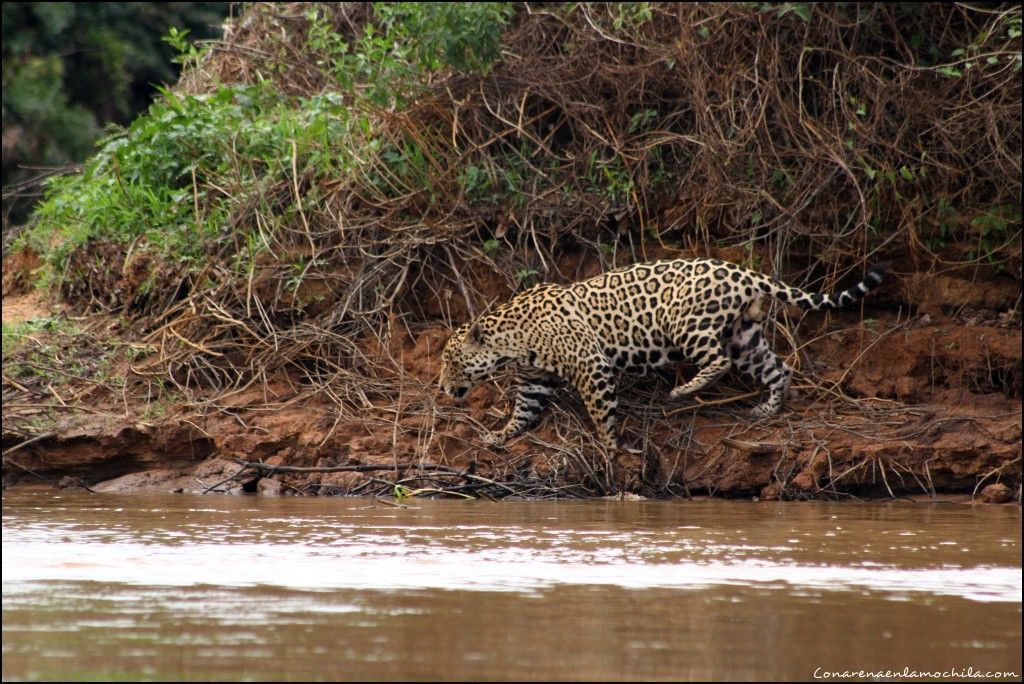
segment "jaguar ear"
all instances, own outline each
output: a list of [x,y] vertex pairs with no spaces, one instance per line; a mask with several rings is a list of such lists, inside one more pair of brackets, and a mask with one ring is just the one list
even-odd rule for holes
[[484,345],[484,336],[480,326],[479,322],[475,322],[466,333],[465,340],[469,345],[478,347]]

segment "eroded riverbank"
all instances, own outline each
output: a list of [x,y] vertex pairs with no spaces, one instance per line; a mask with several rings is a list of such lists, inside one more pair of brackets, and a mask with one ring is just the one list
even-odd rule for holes
[[[886,314],[867,327],[848,313],[817,334],[806,332],[814,373],[797,380],[795,392],[780,415],[755,422],[746,414],[755,397],[734,376],[723,379],[701,405],[679,406],[666,398],[673,377],[630,378],[621,392],[624,438],[644,455],[625,454],[610,462],[593,443],[591,426],[576,393],[563,389],[539,427],[498,450],[482,444],[481,433],[501,422],[506,400],[501,386],[491,382],[475,390],[466,406],[458,407],[436,393],[437,363],[448,331],[435,327],[395,336],[391,353],[409,375],[393,378],[403,399],[398,415],[387,399],[364,406],[355,416],[296,379],[283,377],[228,393],[193,390],[192,401],[129,373],[140,370],[123,359],[101,368],[83,367],[81,379],[44,370],[4,380],[4,486],[44,483],[104,491],[253,492],[269,495],[393,494],[394,485],[442,490],[453,496],[585,497],[623,491],[658,498],[701,496],[772,499],[846,499],[955,494],[990,502],[1019,501],[1021,476],[1020,328],[991,321],[969,325]],[[133,349],[129,342],[115,346],[98,334],[119,320],[95,317],[84,320],[93,332],[42,331],[22,343],[30,349],[8,365],[32,370],[34,347],[75,366],[104,356],[102,349]],[[263,469],[245,468],[238,461],[264,464]]]

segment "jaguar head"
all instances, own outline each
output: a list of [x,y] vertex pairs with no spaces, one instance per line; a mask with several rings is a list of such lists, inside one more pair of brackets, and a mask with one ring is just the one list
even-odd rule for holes
[[443,391],[458,400],[463,400],[471,389],[500,365],[501,355],[488,344],[478,322],[474,324],[464,324],[453,333],[446,344],[442,354],[439,384]]

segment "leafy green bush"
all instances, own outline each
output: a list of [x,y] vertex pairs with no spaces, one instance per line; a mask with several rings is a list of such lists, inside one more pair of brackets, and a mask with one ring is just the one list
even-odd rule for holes
[[500,55],[500,36],[512,14],[511,3],[492,2],[440,3],[396,2],[398,3],[376,3],[375,11],[380,18],[388,37],[411,46],[421,68],[429,70],[437,70],[447,65],[464,72],[487,73]]
[[348,115],[337,98],[323,96],[291,101],[265,86],[222,87],[211,95],[179,95],[165,90],[161,99],[126,129],[115,132],[103,140],[99,150],[81,173],[51,180],[46,199],[37,209],[37,223],[23,238],[46,258],[52,270],[59,273],[69,253],[94,238],[126,243],[141,237],[165,255],[187,260],[197,255],[204,241],[228,233],[226,221],[234,206],[248,196],[259,195],[262,188],[290,175],[294,155],[299,169],[311,163],[328,171],[336,160],[325,152],[333,140],[346,138]]
[[400,107],[412,100],[424,88],[419,76],[426,71],[434,71],[447,66],[463,72],[487,73],[500,54],[500,36],[512,15],[511,3],[487,2],[459,3],[430,3],[400,2],[374,4],[375,20],[365,26],[360,36],[350,45],[329,24],[327,11],[314,6],[305,15],[310,24],[305,48],[318,56],[317,63],[328,70],[343,90],[363,98],[377,106]]
[[[160,88],[160,98],[126,129],[117,129],[99,142],[99,150],[80,174],[53,179],[37,212],[38,223],[23,238],[46,257],[50,278],[63,270],[69,253],[95,238],[127,243],[143,237],[147,246],[180,260],[196,259],[205,242],[229,234],[228,217],[240,204],[264,202],[263,190],[306,169],[318,177],[340,173],[366,161],[363,151],[381,160],[368,175],[372,186],[386,197],[429,184],[430,177],[421,147],[412,139],[397,145],[372,139],[369,122],[361,107],[400,106],[414,89],[417,74],[446,66],[482,72],[497,58],[499,34],[512,13],[508,3],[486,3],[423,5],[414,2],[377,5],[376,23],[369,24],[351,47],[328,25],[325,12],[316,6],[306,14],[310,22],[306,47],[321,56],[317,62],[331,71],[343,91],[306,98],[286,98],[269,83],[223,87],[210,94],[184,95]],[[174,29],[165,38],[186,62],[199,54],[185,39],[187,31]],[[267,213],[285,214],[292,209],[289,204]],[[241,243],[255,249],[261,242],[244,238]],[[355,107],[342,95],[355,96]]]

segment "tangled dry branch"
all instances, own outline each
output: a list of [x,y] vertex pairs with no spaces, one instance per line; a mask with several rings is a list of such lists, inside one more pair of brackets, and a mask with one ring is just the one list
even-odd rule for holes
[[[222,237],[209,247],[210,261],[196,274],[172,266],[146,299],[142,321],[154,353],[133,366],[138,376],[169,379],[186,395],[209,406],[254,383],[285,376],[308,396],[328,397],[345,418],[387,409],[395,429],[417,430],[419,446],[471,419],[458,409],[436,403],[430,363],[411,370],[402,349],[429,327],[451,327],[533,280],[571,280],[607,267],[672,254],[707,254],[712,247],[733,248],[740,259],[809,289],[829,291],[883,253],[942,264],[981,260],[926,247],[946,205],[969,209],[1021,202],[1021,104],[1020,41],[1000,28],[1020,7],[977,8],[963,3],[924,7],[893,4],[814,5],[808,19],[747,3],[652,4],[649,20],[618,23],[614,4],[522,4],[503,40],[502,58],[487,75],[431,72],[421,96],[405,109],[364,108],[381,150],[416,150],[422,162],[413,169],[381,154],[369,155],[347,175],[328,178],[294,164],[288,179],[244,193],[229,224],[255,231],[267,247],[260,257],[241,266],[231,259],[240,249],[237,236]],[[315,55],[305,52],[306,7],[293,3],[253,7],[180,87],[196,92],[219,84],[271,78],[283,92],[306,95],[338,89]],[[635,386],[626,403],[627,430],[639,442],[657,432],[653,382]],[[373,16],[368,3],[342,3],[330,11],[336,30],[352,39]],[[597,483],[608,476],[605,468],[573,447],[562,454],[562,465]],[[598,451],[582,417],[553,421],[576,431],[567,442]],[[996,259],[1019,272],[1019,234],[993,253]],[[700,445],[686,431],[671,438],[681,452],[699,452]],[[782,327],[779,339],[799,366],[799,343]],[[836,393],[804,377],[804,387],[825,398]],[[295,208],[284,221],[274,207]],[[480,183],[466,182],[469,168]]]

